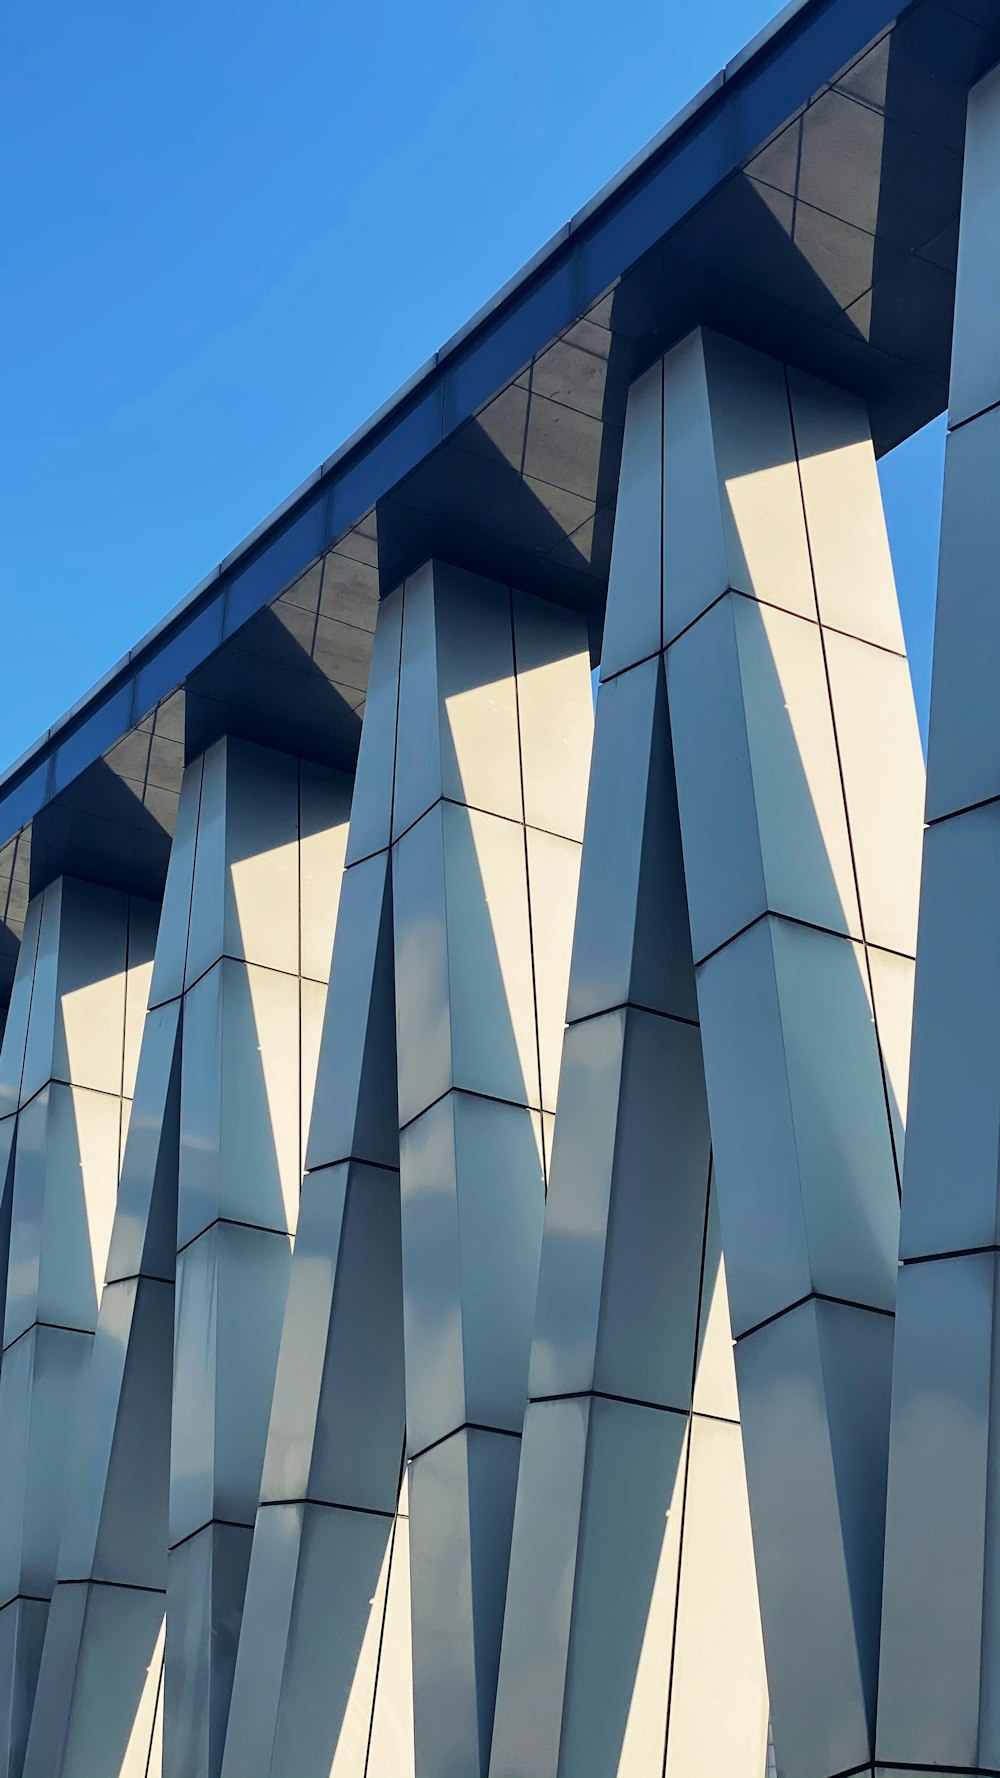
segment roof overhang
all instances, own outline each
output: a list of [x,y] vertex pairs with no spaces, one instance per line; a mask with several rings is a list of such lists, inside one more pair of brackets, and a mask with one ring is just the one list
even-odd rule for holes
[[879,453],[892,448],[946,406],[967,91],[1000,56],[1000,0],[798,0],[720,74],[350,441],[319,467],[283,505],[0,779],[0,913],[6,903],[7,953],[16,947],[25,896],[65,869],[155,894],[162,885],[183,761],[222,732],[236,732],[350,769],[356,754],[377,599],[432,553],[586,610],[598,650],[627,390],[635,375],[693,326],[704,322],[865,395]]

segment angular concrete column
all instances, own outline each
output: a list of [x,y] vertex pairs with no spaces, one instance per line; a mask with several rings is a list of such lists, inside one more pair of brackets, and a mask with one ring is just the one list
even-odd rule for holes
[[[640,378],[630,393],[603,656],[601,700],[620,680],[620,755],[646,774],[663,658],[723,1249],[725,1251],[777,1770],[787,1778],[820,1778],[866,1764],[872,1756],[900,1155],[920,826],[920,752],[867,424],[863,409],[842,394],[731,343],[698,332]],[[623,907],[630,909],[629,943],[663,922],[663,898],[645,913],[641,885],[648,866],[636,846],[601,849]],[[663,997],[667,960],[676,954],[676,916],[650,946],[649,1016],[680,1024],[684,1001]],[[630,985],[638,949],[626,952],[589,1004],[609,1009],[638,991]],[[679,1774],[713,1762],[696,1737],[673,1737],[668,1721],[665,1758]],[[688,1142],[696,1129],[697,1096],[674,1086],[680,1105],[666,1114]],[[642,1128],[617,1082],[619,1063],[604,1060],[615,1116]],[[678,1061],[657,1068],[661,1102],[647,1092],[646,1119],[666,1101]],[[596,1194],[595,1253],[608,1268],[604,1197]],[[588,1341],[598,1332],[596,1269],[588,1275]],[[683,1612],[668,1716],[676,1723]],[[614,1205],[626,1172],[605,1161]],[[565,1616],[556,1666],[574,1655]],[[603,956],[582,925],[577,954]],[[683,1244],[679,1171],[672,1221]],[[572,1374],[554,1339],[554,1375]]]
[[413,1770],[406,1519],[396,1514],[405,1427],[391,887],[389,847],[400,642],[401,595],[380,607],[366,706],[299,1219],[252,1550],[223,1770],[227,1778],[404,1778]]
[[1000,1675],[997,1668],[1000,1577],[996,1500],[1000,1468],[998,1257],[1000,1250],[1000,903],[1000,725],[996,667],[1000,622],[993,586],[1000,536],[997,495],[1000,466],[1000,353],[995,294],[1000,262],[1000,74],[995,70],[971,93],[968,114],[930,719],[926,818],[913,1041],[911,1116],[907,1145],[893,1388],[877,1750],[886,1767],[1000,1770]]
[[[856,400],[730,342],[699,332],[674,349],[636,390],[636,422],[662,426],[662,634],[722,1236],[727,1268],[777,1767],[788,1778],[825,1778],[865,1764],[873,1755],[901,1145],[921,834],[922,763],[866,413]],[[656,556],[645,573],[655,627]]]
[[149,999],[154,1010],[179,999],[182,1025],[163,1770],[189,1778],[218,1778],[265,1445],[300,1188],[304,1124],[308,1117],[345,840],[348,785],[341,775],[243,742],[224,739],[186,771],[163,913],[180,926],[162,933]]
[[544,1204],[545,1125],[555,1106],[592,723],[586,628],[578,616],[469,574],[431,563],[407,581],[402,592],[402,628],[392,821],[394,925],[416,1763],[419,1778],[472,1778],[487,1771]]
[[60,878],[30,904],[0,1060],[0,1140],[9,1232],[3,1355],[0,1385],[0,1772],[20,1775],[69,1491],[67,1483],[75,1450],[79,1388],[90,1356],[116,1201],[120,1158],[131,1103],[137,1050],[150,976],[156,909],[148,902],[89,884]]
[[[696,1778],[763,1778],[767,1701],[727,1302],[710,1174],[710,1143],[662,661],[658,653],[600,686],[551,1180],[547,1203],[492,1752],[491,1778]],[[609,602],[628,600],[617,549]]]
[[145,1023],[111,1243],[92,1356],[80,1382],[76,1442],[68,1457],[68,1501],[24,1768],[24,1778],[159,1778],[160,1766],[150,1764],[157,1706],[162,1690],[164,1610],[167,1575],[168,1501],[180,1086],[180,1006],[176,1000],[149,1012]]

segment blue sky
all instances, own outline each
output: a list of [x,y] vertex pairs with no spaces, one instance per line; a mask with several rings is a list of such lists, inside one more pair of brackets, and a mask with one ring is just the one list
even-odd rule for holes
[[[714,0],[694,8],[675,0],[621,0],[611,9],[583,0],[507,0],[503,8],[440,0],[361,7],[293,0],[265,7],[225,0],[152,7],[112,0],[33,7],[15,1],[0,25],[0,147],[8,174],[0,204],[6,263],[0,305],[7,355],[0,493],[6,668],[0,715],[0,766],[23,749],[417,367],[771,16],[776,0]],[[883,486],[919,706],[925,710],[944,437],[940,422],[884,462]]]

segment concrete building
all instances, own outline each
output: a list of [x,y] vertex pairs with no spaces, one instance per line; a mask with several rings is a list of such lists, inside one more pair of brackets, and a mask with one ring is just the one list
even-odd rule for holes
[[[0,963],[8,1009],[0,1059],[0,1778],[799,1778],[1000,1772],[1000,1325],[1000,598],[1000,88],[998,0],[795,0],[520,275],[0,780]],[[875,459],[947,407],[949,432],[926,790]]]

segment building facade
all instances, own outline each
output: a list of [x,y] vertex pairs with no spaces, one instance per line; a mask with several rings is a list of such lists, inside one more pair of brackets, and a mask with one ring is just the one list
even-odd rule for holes
[[[1000,604],[994,594],[1000,453],[1000,6],[990,0],[802,0],[788,9],[478,317],[0,781],[0,961],[8,1007],[0,1052],[0,1778],[837,1778],[1000,1773],[999,1349],[1000,1077]],[[948,406],[949,428],[926,781],[879,492],[876,458]]]

